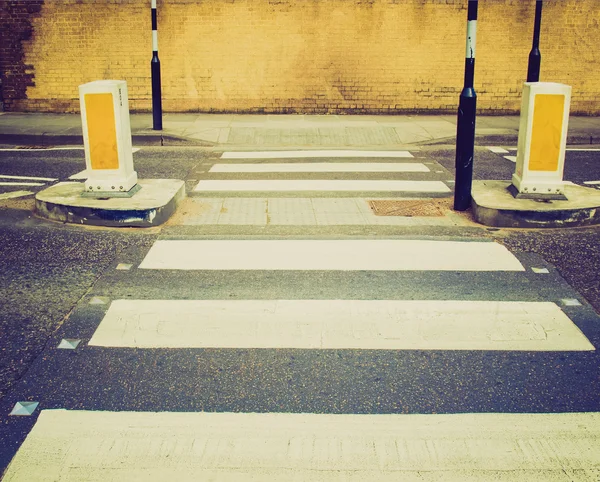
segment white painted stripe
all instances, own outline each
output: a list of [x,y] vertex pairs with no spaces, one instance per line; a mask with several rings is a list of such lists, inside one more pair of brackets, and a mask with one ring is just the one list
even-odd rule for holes
[[45,151],[68,150],[84,150],[84,147],[51,147],[47,148],[0,148],[0,152],[27,152]]
[[488,148],[491,152],[499,154],[509,153],[509,151],[501,147],[490,146]]
[[115,300],[88,344],[95,346],[148,348],[268,348],[337,349],[438,350],[594,351],[594,347],[554,302],[527,302],[407,300]]
[[514,163],[516,163],[517,157],[518,156],[504,156],[504,158]]
[[0,200],[12,199],[15,198],[22,197],[35,194],[31,191],[27,191],[21,190],[20,191],[16,191],[5,193],[0,194]]
[[[25,148],[0,148],[0,152],[28,152],[35,151],[33,152],[42,151],[56,151],[61,150],[59,151],[78,150],[84,150],[84,147],[51,147],[47,148],[29,148],[31,149]],[[133,147],[132,152],[134,153],[140,150],[140,148]]]
[[383,270],[492,271],[524,271],[523,266],[505,247],[494,242],[471,242],[416,240],[286,240],[160,240],[156,241],[139,267],[143,269],[215,270]]
[[568,148],[565,150],[569,151],[576,152],[600,152],[600,149],[588,148]]
[[262,164],[214,164],[208,172],[229,173],[236,173],[289,172],[394,172],[430,172],[430,169],[422,163],[266,163]]
[[173,480],[266,481],[413,481],[417,480],[454,482],[500,480],[504,482],[581,480],[592,481],[600,469],[600,413],[512,414],[502,413],[432,414],[342,414],[167,412],[122,412],[43,410],[8,468],[3,481],[8,482],[48,480],[74,481],[87,480],[116,482]]
[[450,188],[440,181],[379,180],[201,180],[194,189],[194,191],[207,192],[222,192],[241,191],[245,192],[310,191],[350,192],[363,191],[372,192],[376,191],[391,192],[418,192],[441,193],[451,192]]
[[352,150],[297,150],[295,151],[242,151],[224,152],[221,157],[223,159],[273,159],[296,158],[391,158],[411,158],[414,156],[408,151],[374,151]]
[[37,177],[26,176],[6,175],[1,175],[0,173],[0,178],[5,179],[15,179],[22,180],[43,181],[47,181],[49,182],[55,181],[59,180],[55,178]]
[[154,52],[157,52],[158,50],[158,35],[156,30],[153,30],[152,33],[152,48]]
[[73,175],[69,177],[69,179],[74,180],[87,179],[89,176],[86,169],[82,171]]
[[466,58],[471,59],[475,59],[476,47],[476,34],[477,20],[472,20],[468,21],[467,28],[466,54]]
[[0,186],[41,186],[45,185],[43,183],[27,182],[0,182]]
[[599,185],[600,183],[600,181],[586,181],[584,182],[583,183],[583,184],[590,185]]

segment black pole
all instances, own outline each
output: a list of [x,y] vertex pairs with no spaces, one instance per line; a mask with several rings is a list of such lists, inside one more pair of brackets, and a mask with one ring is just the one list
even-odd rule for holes
[[478,0],[469,0],[468,5],[467,45],[466,52],[464,86],[460,96],[457,125],[456,158],[455,164],[456,169],[454,209],[458,211],[464,211],[469,208],[471,201],[472,178],[475,136],[476,104],[477,97],[474,87],[475,53]]
[[542,12],[543,4],[543,0],[537,0],[536,3],[535,22],[534,26],[533,45],[529,57],[527,80],[527,82],[539,82],[541,61],[541,55],[539,47]]
[[151,6],[152,24],[152,40],[153,54],[151,62],[152,101],[153,123],[153,130],[162,130],[162,111],[161,88],[161,82],[160,61],[158,57],[157,15],[156,0],[152,0]]

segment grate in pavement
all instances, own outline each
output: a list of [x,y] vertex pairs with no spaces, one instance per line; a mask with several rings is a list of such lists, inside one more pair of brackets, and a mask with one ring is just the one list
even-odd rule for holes
[[416,217],[439,217],[444,216],[449,207],[449,200],[372,200],[368,203],[376,216],[393,216]]

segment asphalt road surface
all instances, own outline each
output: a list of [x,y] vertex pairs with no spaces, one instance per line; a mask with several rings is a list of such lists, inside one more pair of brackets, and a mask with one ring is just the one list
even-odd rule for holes
[[[370,419],[309,418],[339,415],[441,416],[432,425],[456,435],[456,426],[470,427],[470,443],[497,435],[497,426],[521,426],[520,414],[593,414],[600,411],[600,359],[593,348],[600,343],[599,229],[593,228],[562,230],[497,230],[467,225],[439,230],[418,226],[375,229],[359,236],[345,225],[326,230],[241,228],[237,231],[172,225],[163,228],[118,230],[57,224],[34,218],[28,196],[0,200],[0,297],[3,303],[0,330],[0,470],[5,469],[29,433],[35,436],[21,462],[15,459],[7,480],[18,480],[55,469],[48,460],[66,460],[75,481],[78,466],[105,470],[118,480],[166,466],[180,470],[171,457],[188,464],[200,440],[184,430],[198,422],[217,443],[202,442],[201,460],[211,456],[210,469],[191,466],[192,473],[216,476],[230,467],[266,453],[313,466],[320,452],[322,467],[351,463],[353,453],[364,470],[372,461],[359,444],[373,444],[379,470],[391,468],[402,444],[396,439],[393,457]],[[65,180],[84,169],[82,150],[0,151],[0,178],[16,183],[28,177]],[[217,154],[196,148],[143,148],[133,155],[140,178],[185,178],[189,191],[217,159]],[[564,467],[566,448],[538,433],[514,460],[529,460],[537,471],[543,457],[547,468],[577,480],[595,476],[599,466],[592,455],[580,459],[581,467]],[[600,151],[568,151],[564,179],[579,183],[600,180]],[[477,148],[474,175],[476,179],[510,179],[515,164],[500,154]],[[437,450],[438,465],[446,458],[435,435],[422,435],[424,447],[405,456],[425,472],[435,469],[430,450]],[[425,265],[408,270],[373,264],[380,257],[388,262],[398,252],[413,253],[404,262],[434,259],[451,267],[442,269]],[[454,153],[451,147],[438,146],[416,151],[414,156],[432,159],[453,173]],[[443,317],[437,328],[414,327],[408,320],[399,334],[384,321],[391,317],[433,317]],[[596,426],[583,418],[577,437],[580,451],[597,448]],[[289,448],[285,457],[259,435],[286,426]],[[499,314],[525,317],[514,333],[484,322]],[[17,401],[34,401],[40,404],[32,417],[8,416]],[[1,185],[0,194],[26,190],[34,192],[57,181],[38,179],[40,186]],[[464,268],[473,252],[492,248],[484,266]],[[216,420],[168,419],[176,412],[183,416],[214,413]],[[501,447],[518,446],[527,436],[514,432]],[[63,339],[82,340],[75,350],[56,349]],[[269,268],[268,262],[280,254],[288,269]],[[286,334],[271,318],[294,321]],[[332,440],[317,434],[321,424],[337,435]],[[305,248],[316,255],[303,261],[293,257]],[[553,428],[554,417],[531,423]],[[349,270],[332,268],[338,262],[360,266]],[[235,240],[238,256],[224,255]],[[172,442],[166,443],[161,428],[169,427]],[[416,344],[408,349],[402,340],[413,335]],[[265,471],[264,478],[282,478],[282,473]],[[134,418],[165,411],[164,418]],[[390,418],[389,426],[415,420]],[[111,433],[112,424],[129,429]],[[517,470],[512,481],[528,475]],[[307,414],[299,423],[292,415]],[[472,345],[459,346],[465,336]],[[442,418],[462,414],[471,418]],[[295,430],[300,423],[308,435]],[[255,422],[249,414],[264,415]],[[343,438],[352,435],[357,446]],[[544,325],[551,318],[557,325]]]

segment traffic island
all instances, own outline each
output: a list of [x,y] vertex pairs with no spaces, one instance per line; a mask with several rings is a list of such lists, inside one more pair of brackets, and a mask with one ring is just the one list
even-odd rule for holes
[[600,191],[593,188],[587,188],[566,181],[564,185],[566,200],[548,200],[516,199],[509,190],[510,181],[498,181],[486,180],[484,181],[473,181],[471,206],[475,221],[487,226],[509,228],[555,228],[585,226],[600,224]]
[[37,193],[35,199],[35,211],[38,216],[52,220],[67,223],[112,227],[150,227],[159,225],[167,221],[174,212],[177,206],[185,197],[185,185],[183,180],[161,179],[137,180],[140,188],[133,196],[128,198],[116,197],[96,198],[84,197],[85,184],[77,182],[62,182]]

